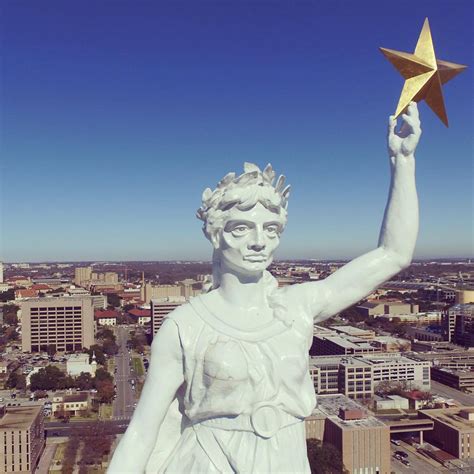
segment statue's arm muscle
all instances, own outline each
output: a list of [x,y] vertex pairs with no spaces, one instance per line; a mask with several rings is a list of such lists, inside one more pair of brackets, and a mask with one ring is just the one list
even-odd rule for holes
[[116,449],[107,473],[111,474],[120,473],[140,473],[145,471],[146,464],[153,449],[161,425],[170,405],[183,381],[183,360],[178,329],[174,321],[165,320],[153,341],[149,371],[137,406],[128,428]]
[[328,318],[359,301],[371,293],[380,285],[411,264],[418,231],[418,201],[415,182],[415,166],[414,151],[421,132],[416,105],[412,104],[404,118],[405,122],[401,132],[395,133],[396,120],[391,117],[389,127],[389,147],[391,170],[391,181],[389,195],[377,248],[353,260],[322,281],[295,285],[293,294],[307,302],[308,310],[318,322]]

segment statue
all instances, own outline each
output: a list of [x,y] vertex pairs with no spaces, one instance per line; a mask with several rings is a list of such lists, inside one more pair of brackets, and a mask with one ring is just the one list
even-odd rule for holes
[[229,172],[220,182],[215,190],[205,189],[198,217],[204,221],[204,233],[213,245],[213,285],[211,290],[176,309],[165,320],[153,341],[150,368],[139,402],[129,426],[115,451],[108,473],[291,473],[310,473],[306,450],[304,419],[310,415],[316,404],[315,392],[308,370],[308,352],[312,342],[314,323],[328,318],[358,301],[410,264],[418,230],[418,208],[414,174],[414,154],[421,132],[416,103],[410,103],[400,132],[396,132],[396,118],[389,118],[388,145],[392,175],[389,196],[377,249],[355,259],[324,280],[280,288],[267,270],[286,224],[289,189],[282,175],[273,186],[275,174],[270,164],[262,171],[255,165],[247,163],[241,177]]

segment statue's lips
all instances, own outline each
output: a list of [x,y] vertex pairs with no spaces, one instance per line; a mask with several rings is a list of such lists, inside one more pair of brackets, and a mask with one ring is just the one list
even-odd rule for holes
[[256,263],[261,262],[263,262],[267,260],[267,256],[263,255],[250,255],[244,257],[244,260]]

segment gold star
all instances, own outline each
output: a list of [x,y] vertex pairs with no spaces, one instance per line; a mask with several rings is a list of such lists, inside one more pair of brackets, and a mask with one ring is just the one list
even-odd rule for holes
[[405,81],[395,114],[397,118],[407,107],[411,101],[419,102],[424,99],[433,112],[448,126],[448,120],[442,93],[442,85],[463,71],[467,66],[436,59],[428,18],[426,18],[415,49],[413,54],[383,48],[379,48],[385,56],[395,67],[405,79]]

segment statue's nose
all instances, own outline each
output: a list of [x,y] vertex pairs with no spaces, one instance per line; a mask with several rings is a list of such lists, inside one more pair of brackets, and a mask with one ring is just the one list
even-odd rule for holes
[[265,243],[264,239],[263,232],[258,229],[255,229],[252,236],[253,237],[249,243],[248,248],[255,251],[260,251],[264,249],[265,247]]

